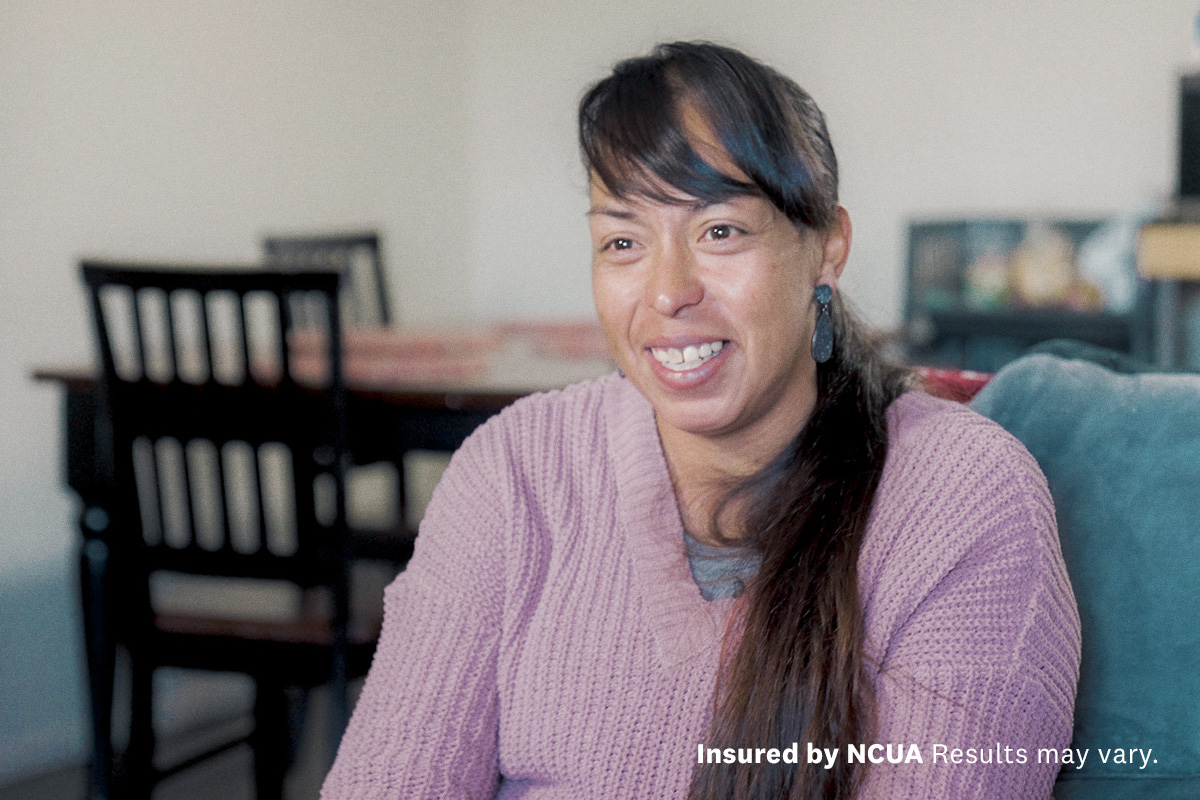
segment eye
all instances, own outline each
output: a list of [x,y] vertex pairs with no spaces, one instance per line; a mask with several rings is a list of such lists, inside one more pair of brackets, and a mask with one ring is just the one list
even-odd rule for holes
[[606,243],[603,249],[609,249],[617,251],[623,251],[631,249],[634,245],[633,239],[618,237]]
[[732,225],[724,224],[720,224],[709,227],[705,234],[708,239],[716,241],[721,241],[729,239],[735,234],[736,230]]

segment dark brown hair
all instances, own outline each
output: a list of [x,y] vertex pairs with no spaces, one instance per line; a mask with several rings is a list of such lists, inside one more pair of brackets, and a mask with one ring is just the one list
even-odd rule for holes
[[[734,501],[744,510],[739,528],[721,537],[759,552],[762,563],[740,602],[728,640],[738,645],[724,659],[714,694],[714,716],[706,748],[784,747],[799,741],[802,763],[807,741],[826,749],[869,741],[873,724],[873,696],[863,653],[864,627],[857,580],[858,555],[887,453],[886,407],[908,386],[907,373],[882,362],[839,296],[833,299],[835,346],[831,360],[817,366],[818,397],[812,415],[792,442],[765,468],[729,492],[722,507]],[[640,196],[662,202],[681,202],[678,193],[710,203],[748,194],[765,196],[800,229],[825,230],[835,223],[837,212],[837,164],[822,113],[809,95],[787,77],[735,50],[704,42],[660,44],[649,56],[624,61],[584,96],[578,113],[584,165],[616,197]],[[692,800],[774,800],[778,798],[851,798],[861,778],[861,767],[839,759],[831,770],[803,764],[699,764],[695,770],[689,795]],[[684,106],[702,113],[733,163],[750,179],[747,183],[724,174],[703,160],[690,145],[681,116]]]

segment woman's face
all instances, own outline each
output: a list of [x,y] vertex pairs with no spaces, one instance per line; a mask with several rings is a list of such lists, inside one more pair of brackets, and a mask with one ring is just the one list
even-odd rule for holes
[[[849,219],[840,208],[837,223],[826,233],[799,230],[765,198],[744,195],[713,206],[691,201],[668,205],[643,199],[617,199],[593,178],[589,217],[593,248],[593,293],[598,314],[617,364],[654,406],[661,434],[684,432],[714,439],[745,434],[764,443],[789,440],[808,417],[816,396],[815,366],[809,347],[817,310],[812,299],[814,285],[821,281],[835,287],[849,249]],[[713,165],[744,180],[731,163]]]

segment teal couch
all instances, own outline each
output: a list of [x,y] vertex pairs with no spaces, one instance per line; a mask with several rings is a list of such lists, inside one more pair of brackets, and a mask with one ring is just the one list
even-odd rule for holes
[[[1072,747],[1090,751],[1082,769],[1064,767],[1054,792],[1058,800],[1200,799],[1200,375],[1137,374],[1137,364],[1084,349],[1082,358],[1064,358],[1043,353],[1026,356],[1002,369],[972,401],[972,407],[1001,424],[1025,444],[1044,470],[1055,502],[1063,553],[1079,607],[1083,634],[1081,673]],[[1125,751],[1124,764],[1114,761],[1115,748]],[[1148,762],[1129,749],[1151,751]]]

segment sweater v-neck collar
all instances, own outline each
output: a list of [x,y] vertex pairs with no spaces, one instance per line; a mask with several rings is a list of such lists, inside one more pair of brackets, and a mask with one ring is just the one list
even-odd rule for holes
[[606,420],[610,455],[614,466],[617,494],[617,517],[633,561],[634,577],[641,594],[643,613],[654,637],[656,655],[665,666],[677,665],[699,651],[719,646],[736,599],[704,600],[693,577],[685,553],[681,517],[651,405],[627,379],[614,377],[608,389],[611,393]]

